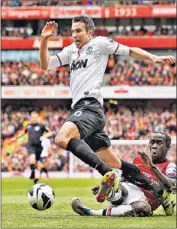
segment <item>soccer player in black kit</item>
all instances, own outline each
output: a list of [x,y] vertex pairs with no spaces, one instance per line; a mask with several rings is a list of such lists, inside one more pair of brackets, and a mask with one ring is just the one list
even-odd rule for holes
[[28,134],[27,150],[29,154],[30,166],[31,172],[30,179],[34,179],[34,183],[37,183],[38,179],[35,175],[35,170],[37,167],[37,162],[41,159],[40,156],[43,149],[43,148],[41,144],[42,140],[41,136],[50,137],[52,134],[52,132],[44,125],[38,122],[38,114],[35,112],[33,112],[31,116],[31,119],[27,126],[25,128],[22,134],[19,134],[21,135],[16,138],[18,138],[22,136],[26,133]]
[[41,33],[40,46],[39,50],[40,54],[40,65],[43,70],[49,70],[68,64],[70,65],[70,87],[72,95],[72,105],[73,113],[61,127],[55,138],[56,145],[63,149],[67,150],[71,152],[80,159],[98,171],[102,175],[104,176],[97,197],[97,201],[100,202],[104,201],[107,188],[114,183],[116,174],[109,172],[114,168],[122,169],[124,177],[125,177],[133,182],[135,178],[138,183],[146,178],[140,176],[140,174],[137,168],[129,163],[119,159],[114,152],[109,139],[104,130],[106,120],[103,109],[103,99],[101,95],[100,90],[103,80],[104,74],[108,60],[110,54],[129,56],[138,59],[142,59],[152,61],[152,62],[162,64],[166,62],[173,65],[176,61],[175,57],[171,56],[158,56],[136,47],[129,47],[121,44],[108,37],[93,37],[95,28],[93,20],[86,16],[80,16],[73,18],[71,29],[73,39],[73,43],[65,48],[60,52],[55,55],[50,56],[48,52],[48,44],[49,38],[56,34],[58,24],[54,21],[47,22]]

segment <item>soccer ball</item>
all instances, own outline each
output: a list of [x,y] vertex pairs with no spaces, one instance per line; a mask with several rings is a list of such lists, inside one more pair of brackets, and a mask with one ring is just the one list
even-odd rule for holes
[[45,210],[51,207],[54,202],[55,196],[55,194],[53,190],[49,185],[43,184],[36,184],[31,187],[31,188],[28,192],[28,201],[31,207],[38,210]]

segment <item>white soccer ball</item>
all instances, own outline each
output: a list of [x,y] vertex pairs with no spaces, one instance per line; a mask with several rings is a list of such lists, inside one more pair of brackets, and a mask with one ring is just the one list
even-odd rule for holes
[[28,192],[28,201],[31,207],[38,210],[45,210],[51,207],[54,202],[55,196],[55,194],[53,190],[49,185],[43,184],[36,184],[31,187],[31,188]]

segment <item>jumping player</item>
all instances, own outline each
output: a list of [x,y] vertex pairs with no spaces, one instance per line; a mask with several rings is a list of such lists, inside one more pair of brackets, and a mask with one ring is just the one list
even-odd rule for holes
[[[103,109],[103,100],[100,93],[100,88],[103,81],[104,74],[108,59],[109,54],[122,55],[143,59],[162,64],[166,62],[170,64],[174,64],[176,59],[172,56],[161,56],[153,55],[139,48],[132,48],[118,43],[107,37],[93,37],[95,28],[93,20],[86,16],[81,16],[73,18],[71,31],[74,42],[60,52],[53,56],[49,56],[48,51],[48,41],[56,32],[58,25],[53,21],[48,22],[42,30],[39,50],[40,54],[40,65],[43,70],[48,70],[68,64],[70,65],[70,87],[72,94],[72,105],[73,113],[67,120],[56,135],[55,142],[60,148],[70,151],[76,156],[89,165],[97,170],[100,174],[104,175],[112,169],[109,168],[117,168],[121,169],[127,173],[131,174],[130,165],[117,157],[114,153],[109,139],[104,131],[105,121],[105,117]],[[101,193],[101,197],[97,196],[98,200],[104,197],[106,193]],[[114,180],[114,176],[109,179]]]

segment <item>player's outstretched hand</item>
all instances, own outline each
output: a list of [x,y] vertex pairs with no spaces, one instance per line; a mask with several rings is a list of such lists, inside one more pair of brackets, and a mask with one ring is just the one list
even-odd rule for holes
[[57,30],[58,24],[54,21],[50,21],[49,23],[48,21],[42,31],[41,36],[41,37],[45,37],[48,38],[54,35]]
[[147,165],[151,168],[153,168],[154,165],[150,157],[143,151],[138,151],[138,153],[142,158],[142,159],[146,165]]
[[163,64],[167,63],[173,65],[177,64],[176,63],[176,58],[173,56],[158,56],[154,55],[153,58],[153,62],[158,63],[162,63]]

